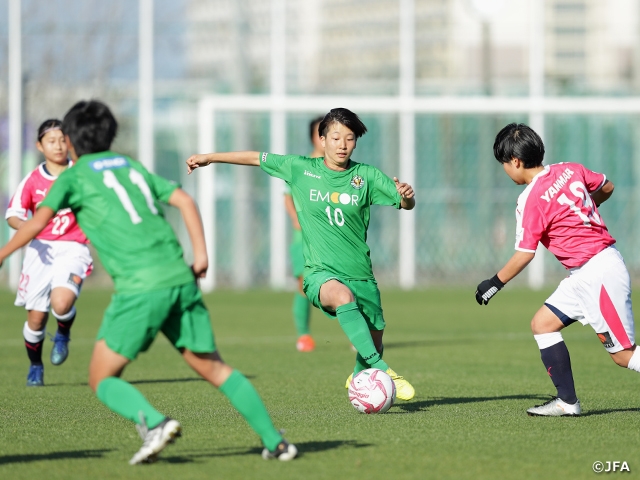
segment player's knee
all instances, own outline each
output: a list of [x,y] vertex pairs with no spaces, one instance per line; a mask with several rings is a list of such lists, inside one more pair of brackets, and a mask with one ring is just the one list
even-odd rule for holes
[[66,315],[70,313],[74,305],[75,297],[71,298],[67,296],[68,297],[51,297],[51,308],[53,315],[58,318]]
[[337,291],[334,297],[336,302],[336,307],[350,303],[355,301],[355,297],[349,288],[343,287]]

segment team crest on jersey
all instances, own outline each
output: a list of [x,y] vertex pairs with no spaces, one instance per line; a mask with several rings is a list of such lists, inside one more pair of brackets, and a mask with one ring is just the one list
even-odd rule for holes
[[364,180],[361,176],[357,175],[355,175],[351,180],[350,184],[353,188],[358,190],[364,187]]
[[609,333],[607,332],[603,332],[605,333],[597,333],[597,335],[600,340],[605,348],[610,348],[614,347],[614,344]]

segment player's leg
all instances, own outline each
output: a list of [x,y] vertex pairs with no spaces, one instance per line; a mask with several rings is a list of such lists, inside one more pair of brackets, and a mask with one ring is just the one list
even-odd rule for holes
[[195,353],[187,349],[183,349],[182,354],[186,362],[200,375],[224,394],[233,406],[243,417],[261,439],[265,448],[263,455],[264,459],[275,458],[284,461],[293,459],[298,454],[295,446],[288,443],[274,426],[272,421],[261,398],[249,380],[239,371],[224,363],[217,351],[210,353]]
[[[580,415],[580,405],[576,395],[569,352],[563,339],[561,331],[566,325],[572,323],[565,314],[549,302],[553,300],[553,296],[540,308],[531,321],[532,332],[540,350],[541,359],[550,378],[557,390],[556,398],[542,405],[528,409],[527,414],[534,416],[555,416]],[[565,323],[560,319],[565,319]]]
[[[383,336],[386,325],[383,314],[380,292],[374,280],[366,280],[362,281],[348,281],[347,284],[356,297],[361,312],[368,326],[374,344],[381,358],[382,358],[384,349],[383,344]],[[398,375],[393,369],[389,368],[385,372],[390,375],[394,382],[396,387],[396,398],[403,400],[411,400],[415,395],[415,389],[404,377]],[[357,354],[354,374],[362,368],[362,358]]]
[[44,369],[42,361],[42,353],[45,334],[45,329],[48,317],[48,313],[35,310],[27,310],[27,320],[24,325],[23,330],[23,336],[27,353],[30,363],[30,367],[27,379],[27,386],[44,386],[43,373],[44,375]]
[[70,330],[76,318],[76,310],[74,304],[77,298],[75,292],[65,287],[58,287],[51,290],[51,312],[57,322],[57,331],[55,335],[52,339],[54,344],[51,351],[50,360],[53,365],[60,365],[67,359],[69,351],[68,344],[70,340]]
[[315,350],[315,343],[311,335],[309,326],[311,313],[311,304],[304,293],[302,285],[303,285],[303,277],[301,275],[297,277],[298,283],[298,290],[294,295],[292,308],[295,325],[298,337],[296,344],[297,351],[308,352]]
[[335,279],[329,279],[320,286],[319,293],[319,300],[324,310],[335,313],[341,327],[364,361],[371,368],[376,368],[386,371],[389,367],[380,356],[373,341],[368,324],[360,311],[353,292],[343,283]]
[[130,464],[153,462],[159,452],[180,435],[181,426],[177,421],[165,416],[154,408],[150,403],[134,386],[118,377],[128,363],[136,358],[139,353],[147,350],[162,327],[169,313],[174,307],[179,294],[174,287],[155,291],[136,294],[128,294],[116,293],[105,313],[91,360],[89,383],[100,401],[111,410],[121,416],[134,422],[143,440],[143,444],[139,451],[130,459]]
[[23,332],[27,353],[31,364],[27,378],[27,386],[44,386],[44,368],[42,362],[42,353],[50,303],[51,280],[53,273],[49,245],[45,242],[33,240],[26,249],[15,305],[24,307],[27,311],[27,320],[24,325]]
[[293,274],[297,278],[298,284],[298,290],[294,295],[292,309],[294,323],[298,337],[296,343],[297,350],[303,352],[308,352],[314,350],[315,343],[310,333],[309,325],[311,313],[311,304],[308,299],[303,290],[304,257],[303,256],[303,241],[301,231],[294,229],[289,251]]
[[594,263],[597,262],[602,272],[601,279],[598,283],[597,300],[591,307],[591,319],[590,323],[603,345],[617,365],[640,373],[640,350],[636,348],[635,337],[634,317],[632,307],[630,277],[619,252],[614,248],[609,248],[594,257]]
[[60,365],[67,359],[69,351],[70,331],[76,317],[75,303],[79,295],[83,281],[90,273],[92,269],[92,259],[86,245],[73,242],[53,242],[53,276],[51,284],[51,313],[56,318],[58,327],[53,340],[54,344],[51,353],[51,361],[53,365]]
[[170,316],[162,327],[162,331],[173,345],[180,350],[186,362],[200,375],[223,393],[261,439],[265,447],[263,458],[277,458],[284,461],[293,459],[297,453],[295,446],[287,443],[275,428],[267,411],[258,393],[242,373],[225,364],[217,351],[209,314],[202,300],[201,293],[195,283],[179,286],[180,292],[179,308]]

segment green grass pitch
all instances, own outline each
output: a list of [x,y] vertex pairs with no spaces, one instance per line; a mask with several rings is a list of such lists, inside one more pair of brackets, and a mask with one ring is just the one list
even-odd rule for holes
[[563,334],[571,352],[578,395],[584,407],[582,418],[536,418],[525,415],[526,408],[543,402],[554,389],[540,361],[538,349],[529,331],[529,320],[549,292],[531,292],[506,288],[487,306],[479,307],[473,298],[473,288],[416,292],[382,291],[387,322],[385,360],[414,384],[418,395],[410,402],[399,402],[385,415],[369,416],[357,413],[348,401],[344,383],[353,366],[353,354],[338,325],[314,310],[312,327],[317,346],[315,353],[296,353],[289,293],[255,292],[218,292],[205,298],[212,315],[217,344],[225,360],[248,376],[261,394],[277,427],[286,429],[286,437],[297,445],[302,455],[292,462],[263,461],[259,440],[221,394],[191,372],[163,337],[125,371],[124,378],[137,386],[158,409],[182,422],[184,437],[164,451],[156,464],[131,467],[127,462],[141,444],[133,425],[107,410],[92,394],[85,382],[93,342],[109,293],[85,290],[78,303],[78,320],[73,328],[70,357],[64,365],[53,368],[48,359],[51,343],[45,345],[45,388],[24,387],[28,367],[21,334],[25,313],[12,305],[13,294],[0,292],[0,479],[147,479],[170,478],[199,479],[420,479],[424,478],[485,479],[592,478],[594,461],[627,461],[633,477],[640,471],[640,376],[613,364],[590,327],[572,326]]

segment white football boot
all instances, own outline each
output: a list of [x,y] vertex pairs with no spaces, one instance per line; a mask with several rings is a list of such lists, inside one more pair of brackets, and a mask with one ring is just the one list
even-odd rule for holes
[[581,412],[581,407],[578,399],[575,404],[569,404],[557,397],[556,397],[543,404],[531,408],[526,411],[529,416],[580,416]]
[[[145,463],[153,463],[157,458],[157,454],[163,450],[167,445],[174,442],[176,438],[181,436],[181,427],[180,423],[173,419],[166,417],[159,425],[152,429],[148,429],[143,420],[142,425],[135,425],[140,435],[143,440],[143,444],[139,451],[133,456],[129,462],[130,465]],[[141,414],[141,419],[144,420],[144,418]]]

